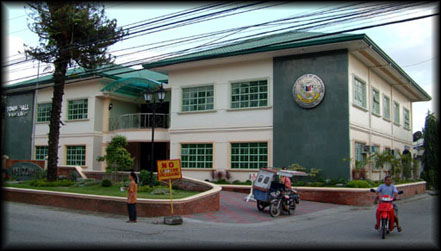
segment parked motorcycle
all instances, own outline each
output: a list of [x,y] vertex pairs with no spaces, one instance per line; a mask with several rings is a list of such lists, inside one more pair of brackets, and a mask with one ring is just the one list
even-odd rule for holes
[[[396,199],[388,195],[383,195],[378,197],[379,203],[377,208],[376,215],[378,229],[381,235],[382,239],[384,239],[386,235],[393,231],[395,227],[394,216],[394,211],[392,202]],[[375,193],[377,191],[374,189],[370,189],[370,191]],[[404,192],[399,190],[398,194],[402,194]]]
[[299,204],[299,196],[294,189],[294,191],[283,191],[277,190],[279,191],[272,192],[271,195],[273,198],[270,203],[270,216],[275,217],[279,216],[282,210],[286,212],[290,215],[293,214],[296,208],[296,204]]

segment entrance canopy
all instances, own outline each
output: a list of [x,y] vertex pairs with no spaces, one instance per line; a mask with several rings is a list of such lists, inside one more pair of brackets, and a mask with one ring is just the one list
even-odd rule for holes
[[125,78],[122,78],[112,82],[100,90],[105,93],[120,94],[134,98],[142,98],[147,89],[154,89],[158,88],[162,83],[148,78],[129,77]]

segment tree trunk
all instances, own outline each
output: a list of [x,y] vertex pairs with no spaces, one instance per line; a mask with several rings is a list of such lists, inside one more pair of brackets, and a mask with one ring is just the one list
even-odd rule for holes
[[55,66],[54,79],[53,95],[52,104],[52,108],[49,127],[48,152],[48,166],[47,181],[55,181],[57,178],[58,152],[61,119],[62,103],[64,92],[65,74],[66,76],[67,65],[66,61],[63,57],[62,59],[56,60],[59,62],[54,62]]

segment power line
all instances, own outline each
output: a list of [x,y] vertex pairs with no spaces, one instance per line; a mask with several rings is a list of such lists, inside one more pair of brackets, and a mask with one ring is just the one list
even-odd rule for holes
[[[272,46],[276,45],[280,45],[286,43],[290,43],[295,42],[317,38],[339,34],[353,31],[373,28],[387,25],[405,22],[431,17],[438,15],[440,13],[432,14],[421,16],[400,20],[393,21],[385,23],[378,24],[349,29],[326,34],[322,34],[310,36],[302,38],[294,39],[287,41],[280,42],[271,44]],[[124,67],[118,66],[105,67],[97,71],[90,71],[86,74],[98,74],[113,70],[122,69],[123,67],[126,68],[132,66],[140,64],[138,63],[130,65],[122,66]],[[119,74],[129,73],[131,72],[140,71],[137,69],[130,70],[118,73]],[[256,46],[246,50],[252,50],[263,47],[268,45],[262,46]],[[84,80],[79,80],[70,82],[68,83],[74,83],[79,82]],[[92,77],[91,79],[100,78],[102,76]],[[85,76],[85,74],[77,74],[80,76]],[[197,49],[196,47],[191,49]],[[184,51],[188,51],[188,49]]]
[[[197,47],[189,49],[188,49],[181,51],[172,53],[159,55],[159,56],[155,58],[157,59],[158,57],[162,57],[163,58],[168,56],[177,55],[180,53],[191,51],[192,51],[196,50],[194,49],[199,47]],[[202,48],[204,47],[200,47],[198,48]],[[140,61],[139,59],[138,61]],[[138,64],[137,62],[136,64]],[[133,63],[132,65],[134,65]]]

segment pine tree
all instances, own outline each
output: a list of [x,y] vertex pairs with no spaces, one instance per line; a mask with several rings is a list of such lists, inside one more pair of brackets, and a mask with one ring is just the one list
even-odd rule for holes
[[31,11],[29,15],[34,22],[28,27],[40,37],[40,45],[34,48],[26,46],[26,56],[47,63],[53,63],[55,67],[53,78],[53,92],[52,107],[49,128],[48,153],[48,173],[47,180],[52,181],[57,179],[58,146],[59,142],[60,120],[67,68],[75,63],[87,70],[92,70],[104,64],[111,63],[112,59],[110,55],[107,55],[107,47],[117,42],[123,37],[124,33],[122,29],[116,27],[117,23],[115,19],[108,20],[104,12],[104,7],[92,2],[74,2],[55,1],[51,2],[29,2],[28,7]]
[[435,117],[434,113],[428,113],[426,117],[424,130],[423,128],[424,141],[423,148],[424,146],[423,160],[424,170],[422,176],[425,181],[429,184],[429,187],[434,187],[437,191],[439,188],[439,130],[439,122]]

